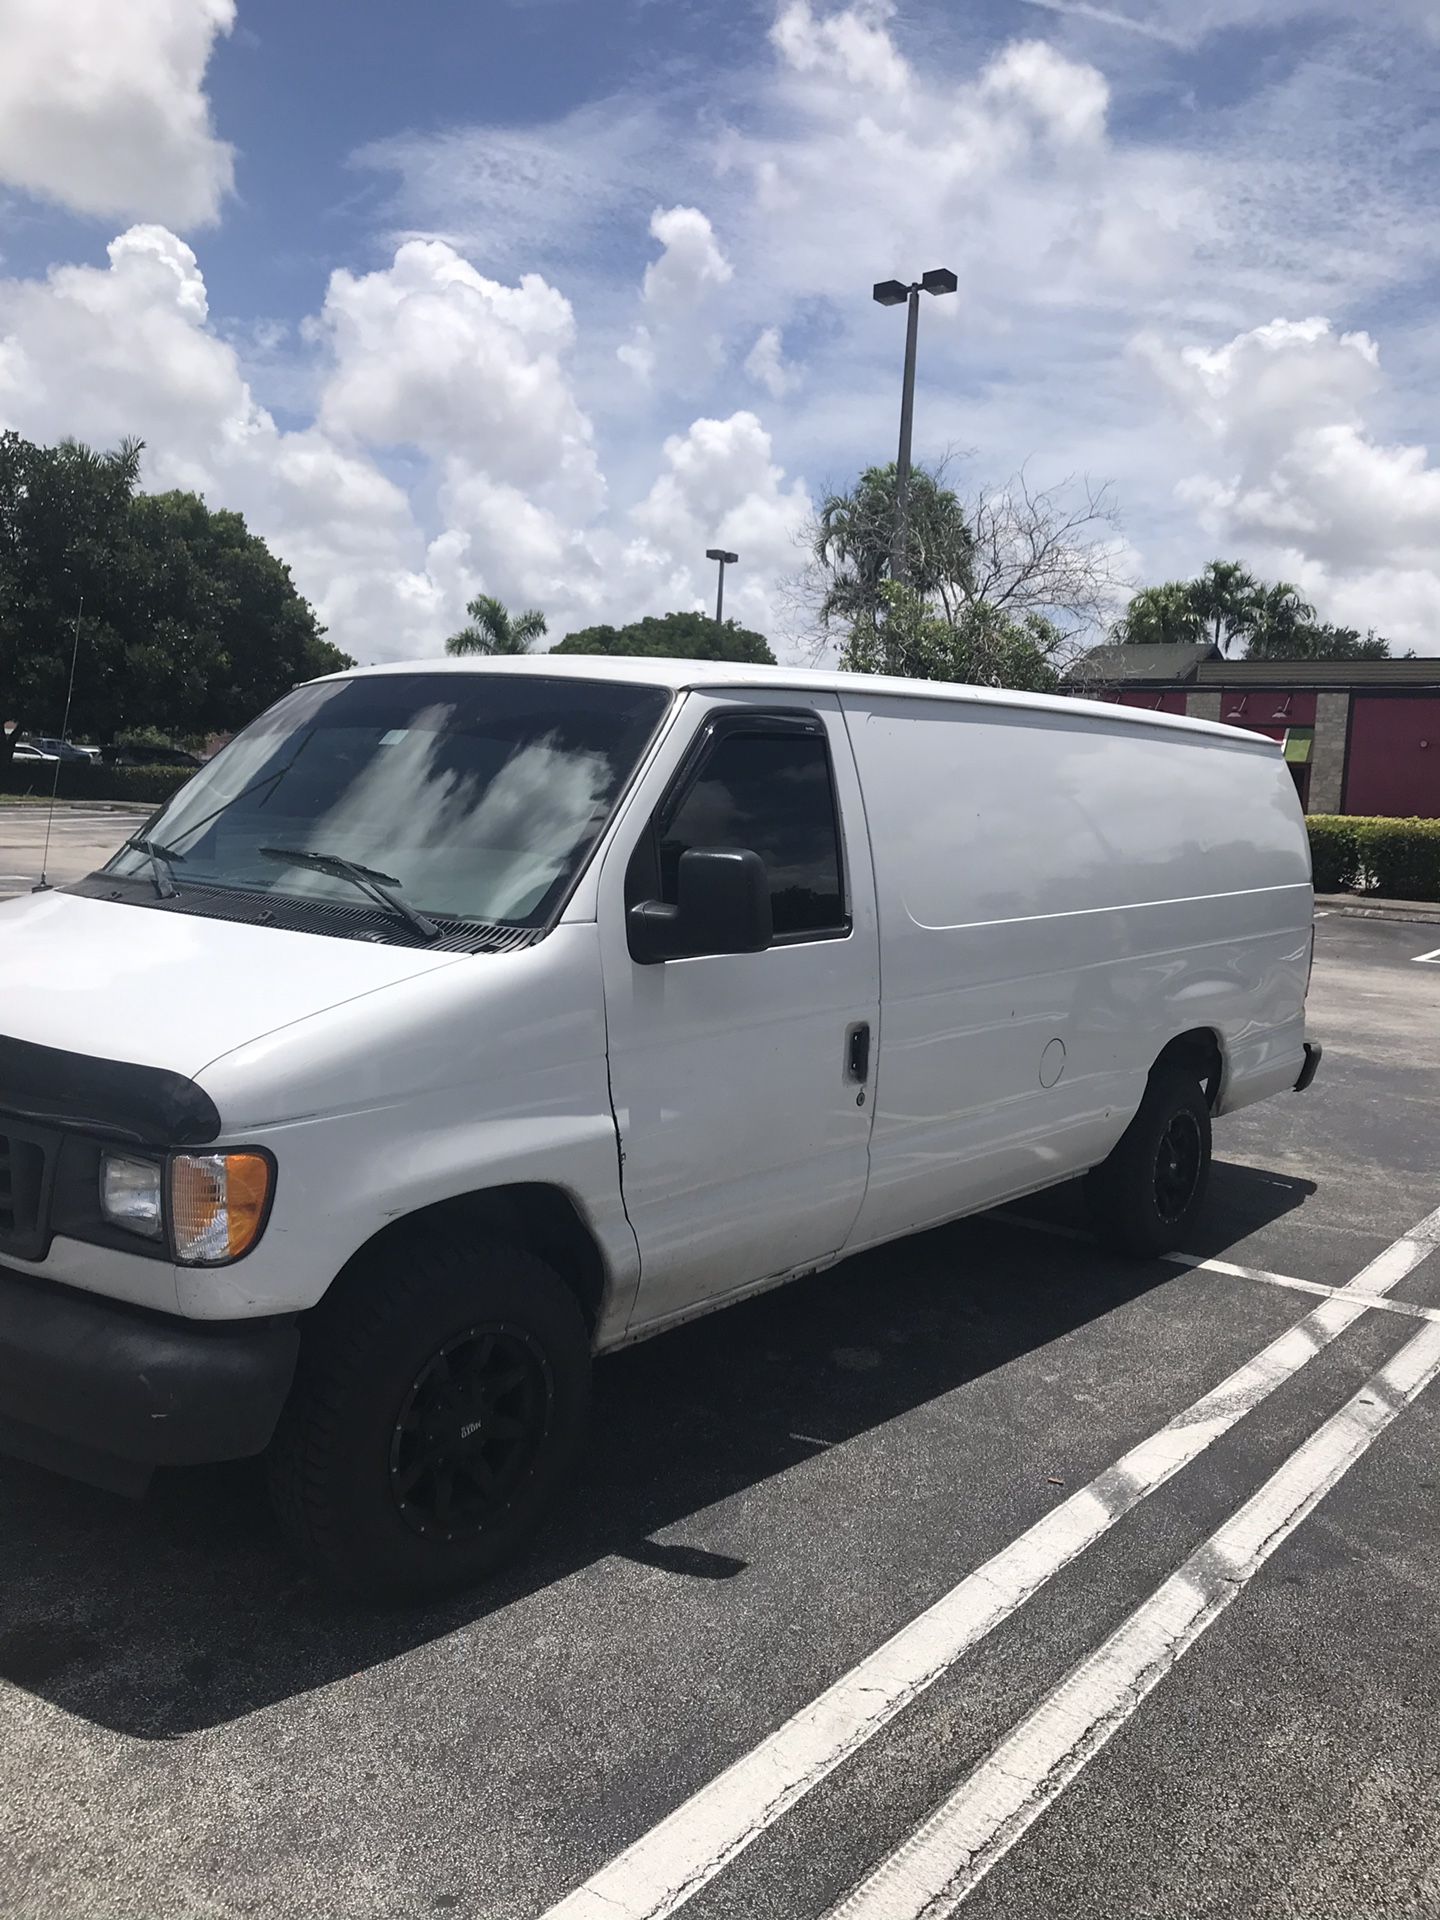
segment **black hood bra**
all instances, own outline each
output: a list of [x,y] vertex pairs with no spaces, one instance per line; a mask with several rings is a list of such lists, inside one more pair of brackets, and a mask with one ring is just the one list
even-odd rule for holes
[[193,1081],[174,1071],[52,1048],[0,1035],[0,1114],[65,1131],[106,1135],[146,1146],[202,1145],[216,1139],[220,1130],[220,1115],[212,1100]]

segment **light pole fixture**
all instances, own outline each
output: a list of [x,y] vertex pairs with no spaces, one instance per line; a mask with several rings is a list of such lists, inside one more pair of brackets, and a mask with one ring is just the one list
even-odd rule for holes
[[739,557],[737,553],[717,548],[706,549],[706,558],[718,562],[718,575],[716,609],[715,617],[717,625],[723,623],[723,602],[725,569],[726,565],[737,563]]
[[891,576],[902,583],[908,578],[907,533],[917,335],[920,291],[936,295],[956,292],[958,284],[956,273],[948,269],[936,269],[925,272],[919,281],[907,284],[895,279],[875,283],[871,294],[876,303],[889,307],[907,303],[908,309],[894,520],[891,553]]

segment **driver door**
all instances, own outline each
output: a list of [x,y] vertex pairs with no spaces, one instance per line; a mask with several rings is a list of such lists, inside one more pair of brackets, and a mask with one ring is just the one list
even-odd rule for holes
[[[838,702],[831,696],[735,696],[691,696],[681,720],[685,749],[637,805],[607,857],[599,901],[612,1100],[620,1136],[624,1201],[639,1247],[641,1275],[632,1326],[681,1317],[703,1304],[840,1252],[858,1215],[866,1187],[878,1024],[878,943],[873,886],[857,776]],[[646,964],[630,950],[627,909],[651,897],[674,905],[679,856],[692,847],[750,847],[763,859],[770,885],[775,936],[761,952],[710,953]]]

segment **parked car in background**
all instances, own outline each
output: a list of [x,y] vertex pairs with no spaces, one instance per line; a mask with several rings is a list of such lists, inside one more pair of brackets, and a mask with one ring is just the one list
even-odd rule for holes
[[13,748],[13,759],[15,763],[55,763],[59,757],[55,753],[44,751],[34,742],[20,742]]
[[113,743],[102,748],[104,764],[121,767],[159,766],[198,769],[203,763],[199,757],[185,749],[166,745],[141,745],[129,743]]
[[96,750],[83,748],[65,740],[51,737],[36,737],[29,743],[41,751],[46,757],[74,762],[89,762]]

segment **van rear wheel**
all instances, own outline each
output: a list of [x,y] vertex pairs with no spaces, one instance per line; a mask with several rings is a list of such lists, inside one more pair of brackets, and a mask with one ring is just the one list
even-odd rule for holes
[[422,1594],[470,1584],[510,1560],[544,1516],[574,1461],[588,1410],[590,1355],[586,1326],[573,1295],[551,1268],[522,1248],[428,1240],[374,1255],[319,1305],[306,1328],[297,1378],[267,1462],[273,1502],[283,1531],[309,1567],[335,1585],[379,1592]]
[[1211,1120],[1204,1091],[1198,1080],[1182,1068],[1172,1067],[1153,1072],[1137,1114],[1107,1160],[1087,1175],[1086,1197],[1093,1228],[1103,1242],[1136,1256],[1153,1257],[1182,1247],[1203,1205],[1211,1166]]

